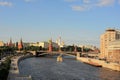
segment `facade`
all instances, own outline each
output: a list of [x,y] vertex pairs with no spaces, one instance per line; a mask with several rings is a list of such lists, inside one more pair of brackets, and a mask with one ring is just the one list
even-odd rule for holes
[[48,48],[49,44],[48,42],[37,42],[38,46],[41,46],[43,48]]
[[[39,42],[35,43],[30,43],[30,46],[36,46],[40,47],[41,46],[43,48],[48,48],[49,46],[49,42]],[[52,46],[56,48],[58,48],[58,44],[54,42],[52,42]]]
[[117,30],[116,36],[116,40],[120,40],[120,30]]
[[56,40],[56,44],[57,43],[59,47],[65,47],[65,45],[64,41],[61,40],[61,37],[60,37]]
[[37,43],[29,43],[29,46],[38,46]]
[[30,43],[27,43],[23,42],[23,46],[26,47],[30,46]]
[[116,41],[112,41],[108,46],[108,61],[118,63],[120,64],[120,40],[114,40]]
[[93,50],[96,50],[96,47],[92,45],[81,45],[78,47],[84,48],[82,47],[91,49]]
[[4,46],[4,42],[2,41],[0,41],[0,46]]
[[101,53],[100,57],[103,58],[108,58],[108,48],[109,44],[113,41],[118,40],[120,39],[120,31],[113,29],[107,29],[104,34],[103,33],[100,37],[100,49]]
[[48,48],[49,44],[48,42],[39,42],[35,43],[30,43],[30,46],[36,46],[40,47],[41,46],[43,48]]

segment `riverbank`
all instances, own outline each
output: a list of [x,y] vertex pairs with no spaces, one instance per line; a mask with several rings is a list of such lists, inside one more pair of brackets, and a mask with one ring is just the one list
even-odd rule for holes
[[[95,59],[82,57],[77,56],[77,60],[87,63],[88,63],[88,64],[92,62],[102,66],[103,67],[108,68],[113,70],[120,71],[120,64],[114,63],[108,63],[105,61]],[[93,63],[93,65],[94,65],[94,64]]]
[[11,62],[9,73],[8,78],[7,80],[32,80],[32,77],[29,75],[20,75],[19,73],[19,69],[18,65],[20,61],[33,56],[27,55],[25,55],[27,56],[16,56],[12,57]]
[[0,80],[7,80],[8,75],[10,67],[11,61],[11,56],[7,56],[9,57],[5,57],[1,60],[0,67]]

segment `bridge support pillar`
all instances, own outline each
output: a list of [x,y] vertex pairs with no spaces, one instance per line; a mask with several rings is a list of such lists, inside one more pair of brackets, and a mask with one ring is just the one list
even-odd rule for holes
[[49,40],[49,52],[52,52],[52,40],[53,39]]
[[59,52],[61,52],[61,47],[59,45]]
[[77,57],[76,55],[77,58],[81,57],[81,53],[79,52],[77,52]]
[[58,56],[57,59],[58,62],[62,62],[63,60],[62,56]]

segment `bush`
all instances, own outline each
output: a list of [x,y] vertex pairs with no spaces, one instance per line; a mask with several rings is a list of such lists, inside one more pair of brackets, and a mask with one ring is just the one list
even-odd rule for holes
[[10,67],[11,62],[10,58],[6,58],[6,59],[0,66],[0,80],[7,80],[8,75]]

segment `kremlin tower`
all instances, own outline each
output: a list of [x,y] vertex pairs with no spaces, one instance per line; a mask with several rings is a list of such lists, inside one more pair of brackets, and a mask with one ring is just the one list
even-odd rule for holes
[[23,45],[22,38],[18,44],[18,50],[19,50],[23,49]]
[[8,44],[7,44],[9,47],[13,47],[12,39],[10,37],[10,40]]

